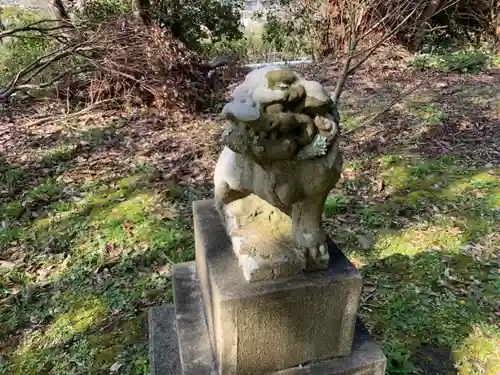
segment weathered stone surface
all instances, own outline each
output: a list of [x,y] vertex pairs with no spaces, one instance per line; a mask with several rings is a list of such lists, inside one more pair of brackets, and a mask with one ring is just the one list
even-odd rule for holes
[[[256,372],[252,374],[271,375],[383,375],[386,361],[381,349],[368,333],[361,322],[357,319],[351,355],[334,358],[330,358],[314,361],[309,361],[301,366],[296,366],[275,372]],[[182,372],[175,372],[180,375],[211,375],[220,374],[213,356],[211,347],[206,345],[199,346],[199,338],[205,338],[208,334],[208,327],[202,320],[195,320],[190,324],[182,324],[178,325],[179,337],[179,344],[183,352],[187,354],[183,362]],[[195,272],[193,263],[185,263],[174,268],[174,274],[181,273],[185,276],[178,278],[174,286],[176,296],[187,295],[190,299],[176,300],[176,304],[188,304],[190,308],[178,307],[184,311],[188,309],[204,310],[201,294],[199,290],[200,284]],[[161,361],[168,363],[174,362],[176,354],[169,350],[163,357]],[[173,325],[165,325],[170,331],[164,331],[162,335],[168,337],[176,336]],[[151,359],[152,364],[161,362],[155,355],[163,354],[158,350],[154,350]],[[173,375],[174,372],[154,372],[151,375]],[[199,366],[190,362],[198,362],[200,357],[207,366]],[[325,341],[322,346],[328,347],[331,342]],[[186,353],[190,351],[196,351],[196,355]],[[257,357],[263,353],[256,353]],[[155,326],[149,326],[154,330]],[[212,357],[212,363],[208,363]],[[149,335],[154,336],[154,332]]]
[[181,373],[181,368],[179,356],[179,350],[177,333],[175,328],[176,320],[174,305],[166,305],[152,308],[148,311],[149,345],[150,371],[151,375],[177,375]]
[[378,344],[374,341],[360,320],[357,320],[352,350],[349,356],[334,358],[321,361],[314,361],[304,366],[291,368],[273,373],[267,375],[384,375],[386,366],[386,359]]
[[350,354],[361,287],[361,278],[356,269],[340,251],[335,251],[333,245],[329,247],[331,266],[330,270],[299,274],[292,277],[248,284],[241,273],[229,239],[211,200],[195,202],[193,206],[196,250],[196,261],[211,340],[217,363],[223,375],[251,375],[268,373],[313,360]]
[[249,73],[242,84],[235,89],[232,96],[233,100],[225,105],[221,115],[230,121],[222,136],[222,142],[225,146],[219,158],[215,173],[215,199],[221,207],[253,194],[291,217],[294,247],[300,249],[310,265],[318,266],[329,255],[326,251],[326,236],[321,227],[321,218],[326,197],[340,177],[343,162],[339,144],[339,115],[335,105],[319,82],[307,80],[289,68],[268,66]]
[[[194,262],[190,262],[174,266],[172,271],[173,273],[172,281],[173,285],[176,320],[177,335],[180,343],[179,349],[180,359],[183,375],[209,374],[214,375],[217,373],[214,363],[213,352],[201,297],[199,281],[196,276],[196,266]],[[184,343],[189,343],[189,345],[181,345]]]
[[[226,205],[224,209],[226,228],[232,242],[232,246],[244,275],[245,279],[250,282],[269,280],[276,278],[293,276],[306,269],[306,259],[303,253],[295,244],[293,240],[291,218],[276,208],[254,195],[249,196]],[[327,262],[324,262],[323,267],[327,267]]]
[[264,167],[241,154],[236,153],[227,148],[223,149],[216,167],[215,176],[215,198],[221,208],[235,201],[246,197],[253,193],[291,217],[292,223],[293,239],[295,243],[309,259],[322,263],[323,257],[327,256],[325,243],[326,236],[321,226],[321,217],[324,207],[324,202],[330,190],[340,177],[342,161],[338,142],[331,146],[323,156],[320,163],[317,159],[308,159],[309,155],[314,155],[315,145],[322,146],[321,139],[312,144],[312,149],[304,153],[303,159],[298,165],[296,161],[280,160]]

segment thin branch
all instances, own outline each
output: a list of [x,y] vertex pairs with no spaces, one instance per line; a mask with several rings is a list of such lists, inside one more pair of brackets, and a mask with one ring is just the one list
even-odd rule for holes
[[92,50],[93,49],[89,47],[85,47],[82,45],[78,46],[76,46],[71,48],[66,51],[65,52],[53,57],[53,58],[49,60],[42,65],[31,72],[29,77],[23,79],[23,84],[27,83],[28,82],[32,79],[39,74],[49,66],[55,62],[60,60],[75,53],[76,51],[80,51],[79,52]]
[[38,21],[33,23],[26,26],[21,27],[1,32],[0,33],[0,39],[7,37],[12,36],[19,33],[32,32],[38,32],[42,34],[47,34],[52,31],[60,30],[65,29],[74,28],[74,26],[66,23],[62,25],[55,26],[49,27],[34,27],[43,23],[49,23],[56,22],[60,23],[62,21],[54,20],[44,20]]
[[18,90],[17,82],[21,81],[21,85],[27,84],[32,79],[39,74],[49,66],[55,62],[75,53],[91,49],[90,47],[86,47],[87,43],[80,44],[69,47],[65,47],[47,54],[38,58],[31,64],[22,70],[18,72],[14,78],[10,82],[5,89],[0,91],[0,98],[4,99],[8,97]]
[[376,30],[383,24],[384,24],[386,20],[391,18],[392,17],[397,13],[401,13],[401,14],[409,7],[413,5],[413,1],[409,0],[407,0],[402,7],[396,9],[392,11],[387,13],[383,18],[378,21],[372,26],[369,29],[359,36],[358,40],[361,40],[372,33]]
[[337,82],[333,96],[333,100],[334,104],[337,104],[345,84],[347,78],[349,74],[349,67],[351,63],[352,57],[357,45],[356,33],[355,26],[352,26],[351,35],[349,45],[348,56],[344,62],[341,74]]
[[432,79],[436,79],[433,77],[429,77],[415,86],[408,89],[409,90],[402,89],[397,93],[385,107],[367,120],[361,124],[342,133],[343,136],[350,134],[357,131],[362,128],[372,125],[379,117],[391,109],[394,105],[414,92],[426,84]]
[[41,84],[38,85],[34,84],[25,84],[16,86],[16,90],[35,89],[40,89],[48,87],[54,84],[60,80],[64,77],[71,74],[75,75],[88,72],[93,71],[93,69],[87,69],[82,69],[74,71],[70,69],[65,71],[62,73],[58,75],[48,82]]
[[55,55],[59,52],[64,51],[64,49],[60,49],[60,50],[46,54],[46,55],[40,57],[32,63],[16,74],[16,75],[7,86],[4,90],[0,90],[0,97],[4,96],[8,96],[5,94],[10,91],[17,83],[21,77],[27,74],[35,69],[43,60],[44,59],[51,57]]
[[367,51],[365,55],[356,64],[356,65],[349,69],[348,75],[350,75],[364,63],[375,51],[377,49],[385,42],[396,34],[400,29],[417,11],[419,7],[415,7],[415,9],[406,16],[391,32],[387,34],[372,47]]
[[92,65],[96,67],[96,69],[106,72],[121,76],[130,80],[134,82],[149,92],[153,94],[155,93],[155,90],[151,87],[143,82],[132,75],[107,67],[104,66],[89,58],[85,56],[84,56],[87,61]]
[[[95,109],[99,106],[106,103],[111,102],[117,99],[105,99],[94,103],[81,110],[67,115],[61,116],[48,116],[29,123],[26,125],[30,127],[48,123],[66,121],[76,118],[89,112]],[[71,127],[73,130],[77,128]]]
[[[107,103],[116,101],[115,97],[109,99],[105,99],[94,103],[81,110],[67,115],[61,118],[54,120],[57,122],[63,121],[67,121],[85,114],[95,109],[101,105]],[[70,128],[75,129],[77,128],[72,127]]]

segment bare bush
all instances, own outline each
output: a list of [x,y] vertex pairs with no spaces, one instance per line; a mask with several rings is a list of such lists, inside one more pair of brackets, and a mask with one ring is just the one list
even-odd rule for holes
[[[6,100],[16,92],[52,87],[74,101],[95,103],[112,98],[114,104],[130,103],[136,105],[151,105],[166,111],[180,111],[189,112],[198,111],[210,104],[214,90],[214,78],[209,74],[212,70],[228,63],[225,59],[211,63],[206,63],[195,53],[187,49],[181,42],[174,38],[163,28],[156,24],[144,25],[142,20],[130,15],[109,20],[98,24],[89,22],[73,25],[59,24],[56,20],[42,21],[0,33],[0,39],[4,37],[29,37],[52,38],[58,42],[58,48],[49,51],[15,73],[9,83],[0,92],[0,100]],[[67,70],[57,72],[43,82],[34,82],[36,77],[55,64],[63,62]],[[69,38],[62,32],[69,27],[78,31]]]
[[92,57],[86,58],[87,63],[94,67],[96,73],[91,76],[87,88],[89,97],[94,101],[112,97],[120,98],[125,101],[140,101],[144,104],[152,104],[159,108],[196,111],[209,101],[212,90],[210,85],[208,73],[213,67],[204,63],[195,53],[187,49],[183,44],[157,25],[145,26],[134,18],[124,18],[110,21],[100,25],[99,36],[93,46],[96,52]]
[[293,33],[304,36],[309,42],[313,56],[322,56],[347,53],[350,45],[350,33],[345,26],[349,22],[348,18],[353,9],[357,9],[360,33],[365,34],[363,40],[370,42],[369,38],[376,38],[382,34],[391,33],[391,39],[405,46],[412,51],[418,51],[428,42],[438,45],[442,43],[453,43],[458,44],[466,42],[478,43],[488,39],[498,46],[500,42],[500,2],[495,0],[391,0],[382,2],[377,0],[272,0],[272,2],[280,5],[278,12],[276,7],[272,7],[267,13],[278,14]]

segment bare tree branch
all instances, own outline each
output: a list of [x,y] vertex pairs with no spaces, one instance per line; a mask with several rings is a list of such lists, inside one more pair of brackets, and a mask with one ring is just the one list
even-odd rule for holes
[[71,75],[75,75],[87,72],[94,71],[94,69],[91,69],[87,68],[85,69],[81,69],[73,71],[72,69],[67,70],[62,73],[58,75],[48,82],[41,84],[28,84],[18,85],[16,86],[16,90],[21,91],[19,90],[34,89],[40,89],[48,87],[54,84],[59,81],[66,76]]
[[400,6],[393,10],[389,12],[385,12],[385,15],[372,25],[371,27],[358,37],[358,40],[361,40],[373,34],[373,32],[377,30],[397,14],[403,14],[409,7],[414,6],[414,2],[411,0],[407,0]]
[[[400,31],[400,30],[417,11],[419,7],[417,5],[414,10],[407,15],[398,25],[393,28],[391,32],[383,36],[377,43],[367,50],[364,56],[358,61],[357,61],[356,65],[349,69],[349,75],[353,74],[355,70],[359,68],[381,45],[391,38]],[[420,1],[421,4],[424,1]]]
[[391,99],[387,105],[383,107],[384,108],[369,118],[361,124],[346,131],[342,133],[344,136],[352,133],[357,131],[362,128],[372,125],[379,117],[391,109],[395,105],[402,100],[417,90],[425,85],[434,78],[429,77],[422,81],[413,87],[406,89],[406,85]]
[[[111,102],[116,101],[116,99],[106,99],[99,101],[92,104],[79,111],[68,114],[61,116],[52,116],[44,117],[35,121],[31,122],[27,125],[31,127],[43,124],[55,122],[55,123],[63,121],[67,121],[76,118],[85,114],[95,109],[101,105]],[[75,127],[69,127],[76,130]]]
[[[349,35],[349,45],[347,55],[345,58],[341,72],[338,79],[332,99],[337,105],[338,103],[347,79],[352,74],[383,44],[393,37],[404,28],[417,12],[423,12],[421,5],[424,4],[425,0],[420,0],[416,3],[411,0],[407,0],[399,4],[366,30],[361,32],[370,10],[378,5],[376,1],[368,2],[361,0],[345,0],[342,7],[346,12],[346,18],[349,23],[345,26]],[[373,34],[380,26],[387,26],[387,32],[378,40],[368,48],[361,51],[356,51],[359,45],[361,40]],[[397,19],[400,14],[405,14],[404,19],[397,20],[395,25],[385,25],[386,21],[393,19]],[[437,6],[433,11],[437,10]]]
[[333,103],[337,104],[345,84],[345,82],[349,74],[349,69],[352,59],[354,53],[357,45],[357,35],[356,26],[353,20],[351,23],[351,33],[349,45],[348,54],[344,62],[340,77],[337,82],[333,96]]
[[6,88],[0,91],[0,99],[5,99],[17,91],[35,77],[54,63],[77,52],[81,53],[84,51],[88,51],[92,49],[87,43],[83,43],[71,46],[67,46],[40,57],[32,63],[17,73],[7,86]]
[[[20,27],[1,32],[0,33],[0,40],[6,37],[11,37],[21,33],[30,32],[37,32],[41,34],[46,35],[50,34],[50,32],[73,28],[73,25],[67,24],[59,24],[61,22],[58,20],[51,20],[47,19],[47,20],[38,21],[25,26]],[[57,26],[37,27],[39,25],[46,23],[55,23],[57,22],[58,24]]]

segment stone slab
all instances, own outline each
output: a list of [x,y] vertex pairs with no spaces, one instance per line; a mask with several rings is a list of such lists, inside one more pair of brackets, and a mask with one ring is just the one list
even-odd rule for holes
[[[276,372],[263,373],[255,372],[254,375],[383,375],[385,371],[386,359],[380,348],[364,327],[359,318],[356,323],[351,355],[347,356],[308,362]],[[211,346],[207,345],[208,325],[202,320],[197,318],[191,320],[191,324],[179,323],[177,327],[182,361],[182,372],[178,372],[179,375],[209,375],[220,374],[213,355]],[[180,265],[176,265],[173,270],[174,278],[174,292],[176,308],[179,311],[193,310],[193,315],[197,316],[204,310],[199,281],[196,275],[194,261]],[[157,364],[162,361],[173,362],[164,356],[161,360],[151,357],[151,364]],[[174,325],[167,324],[170,330],[170,335],[175,337]],[[171,350],[166,350],[167,356],[176,356]],[[153,357],[162,351],[152,350]],[[168,336],[168,332],[163,332],[162,336]],[[330,342],[324,342],[323,346],[328,346]],[[152,375],[163,375],[163,373],[152,373]],[[157,327],[153,325],[150,329]]]
[[360,273],[333,243],[329,241],[330,265],[329,270],[298,274],[292,277],[252,283],[247,282],[239,269],[237,259],[232,249],[231,241],[227,235],[212,200],[193,202],[197,272],[200,282],[210,335],[217,365],[223,375],[251,375],[262,374],[287,368],[309,361],[350,354],[362,284]]
[[181,373],[181,366],[179,356],[179,350],[177,334],[175,327],[176,319],[175,312],[173,304],[156,307],[151,308],[148,312],[149,342],[150,375],[177,375]]
[[196,267],[195,262],[189,262],[181,265],[175,265],[173,268],[172,281],[175,311],[176,315],[176,326],[179,343],[184,343],[179,348],[180,361],[182,366],[182,373],[186,375],[205,374],[216,375],[215,363],[208,328],[206,322],[199,281],[196,275]]
[[386,358],[378,344],[373,339],[364,326],[362,322],[358,319],[356,325],[352,351],[351,355],[347,356],[312,362],[304,366],[298,366],[270,374],[268,375],[384,375],[386,367]]

